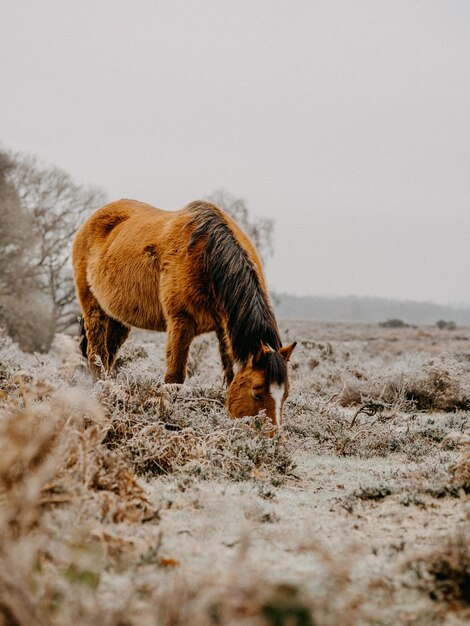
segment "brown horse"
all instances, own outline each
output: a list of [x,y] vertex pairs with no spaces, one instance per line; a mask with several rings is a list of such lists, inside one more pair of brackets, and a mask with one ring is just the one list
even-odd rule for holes
[[[283,406],[289,390],[287,363],[296,343],[282,348],[279,332],[267,291],[260,260],[252,243],[232,219],[213,204],[196,201],[177,211],[164,211],[143,203],[125,199],[104,206],[87,219],[75,236],[72,255],[76,287],[82,312],[81,335],[82,351],[95,375],[100,374],[100,362],[107,371],[112,367],[118,350],[128,336],[131,327],[168,332],[165,383],[184,383],[189,347],[195,335],[215,330],[219,342],[221,359],[228,387],[227,408],[232,417],[256,415],[263,409],[275,425],[281,426]],[[240,367],[234,376],[234,364]]]

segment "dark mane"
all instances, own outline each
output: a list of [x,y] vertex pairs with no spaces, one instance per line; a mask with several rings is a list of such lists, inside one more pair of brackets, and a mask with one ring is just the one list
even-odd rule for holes
[[[189,240],[188,251],[200,241],[205,241],[203,267],[207,282],[219,306],[223,307],[227,316],[227,329],[235,358],[242,364],[246,364],[250,356],[258,352],[261,340],[277,351],[282,345],[273,311],[267,295],[261,286],[257,270],[244,249],[238,241],[220,209],[210,203],[194,202],[187,207],[193,215],[187,226],[194,229]],[[273,369],[274,380],[279,378]]]

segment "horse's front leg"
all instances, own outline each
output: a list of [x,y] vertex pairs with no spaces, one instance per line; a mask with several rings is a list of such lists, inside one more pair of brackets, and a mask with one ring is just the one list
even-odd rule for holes
[[167,322],[168,338],[166,352],[166,372],[164,380],[165,383],[183,383],[186,376],[186,369],[190,345],[195,335],[195,323],[188,315],[181,315],[171,318]]

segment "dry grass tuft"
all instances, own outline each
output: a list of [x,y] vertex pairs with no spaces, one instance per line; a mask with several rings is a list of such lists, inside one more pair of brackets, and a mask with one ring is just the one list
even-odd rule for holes
[[347,382],[339,395],[339,403],[343,406],[350,406],[373,401],[377,401],[396,405],[413,410],[426,411],[441,411],[448,412],[470,409],[470,389],[462,379],[461,373],[453,366],[432,361],[425,363],[417,370],[401,372],[387,376],[379,375],[367,380],[351,380]]
[[451,431],[463,432],[468,428],[468,414],[464,412],[435,414],[424,414],[404,411],[402,404],[389,404],[375,400],[362,404],[355,410],[341,406],[335,396],[325,402],[321,396],[312,394],[303,388],[293,393],[289,399],[285,422],[287,435],[302,441],[317,453],[331,453],[343,456],[357,456],[362,458],[385,457],[391,454],[400,454],[413,461],[420,461],[430,457],[446,456],[441,445]]
[[118,450],[138,474],[149,476],[164,474],[186,474],[206,479],[215,478],[227,478],[231,480],[246,480],[262,474],[278,484],[292,471],[295,465],[284,439],[280,436],[265,437],[272,425],[264,416],[234,420],[228,419],[223,403],[224,395],[222,389],[197,387],[176,389],[168,388],[152,379],[145,380],[118,376],[101,383],[100,399],[107,410],[110,421],[105,443],[112,450]]
[[462,605],[470,608],[470,525],[468,521],[458,532],[445,540],[437,542],[437,549],[418,559],[412,564],[420,581],[422,586],[433,600],[453,605]]
[[467,445],[466,448],[457,461],[451,466],[450,470],[453,477],[453,481],[463,489],[466,493],[470,493],[470,446]]
[[[293,358],[295,368],[292,377],[326,398],[334,396],[342,406],[356,406],[371,401],[377,401],[401,406],[405,410],[434,411],[470,410],[470,362],[468,356],[468,336],[442,332],[435,328],[418,329],[410,328],[398,330],[382,329],[377,325],[349,327],[345,325],[317,328],[318,333],[302,339],[300,334],[307,327],[299,324],[300,328],[294,332],[300,347]],[[317,336],[321,333],[327,341],[319,342]]]
[[405,398],[414,404],[417,410],[427,411],[431,410],[444,411],[470,410],[470,395],[462,380],[461,373],[453,367],[446,367],[441,364],[430,362],[415,376],[411,376],[404,386],[405,392]]
[[[156,512],[147,499],[145,491],[123,458],[109,450],[103,443],[108,427],[102,410],[96,401],[85,396],[82,390],[62,386],[60,390],[48,382],[16,376],[14,380],[9,380],[10,395],[0,408],[0,622],[10,625],[75,623],[81,614],[80,623],[96,623],[98,613],[92,596],[100,581],[104,550],[111,555],[110,545],[120,540],[109,533],[98,531],[99,525],[117,522],[136,523],[156,518]],[[97,524],[96,531],[91,529],[94,520]],[[94,617],[88,621],[87,615],[94,613]]]

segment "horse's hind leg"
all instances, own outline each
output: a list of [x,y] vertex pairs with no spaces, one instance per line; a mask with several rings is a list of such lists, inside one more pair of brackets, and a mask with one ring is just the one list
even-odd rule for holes
[[216,331],[216,333],[219,343],[219,349],[226,382],[229,386],[234,377],[233,366],[234,362],[230,345],[227,335],[224,329],[219,327]]
[[107,331],[107,343],[106,343],[108,354],[108,369],[111,369],[114,363],[118,350],[127,338],[130,332],[130,328],[124,325],[118,321],[112,318],[108,318]]
[[94,376],[100,377],[102,366],[108,371],[109,367],[108,358],[107,339],[108,317],[97,303],[91,307],[88,312],[84,317],[84,321],[87,341],[87,357],[90,368]]
[[87,358],[90,369],[95,377],[99,377],[101,370],[100,362],[105,369],[109,369],[107,341],[108,322],[109,318],[99,305],[98,302],[91,292],[88,287],[77,290],[82,311],[82,318],[80,322],[80,347],[83,355]]
[[83,357],[87,360],[87,353],[88,345],[85,328],[84,319],[82,315],[79,320],[79,328],[78,333],[79,343],[79,347]]
[[186,369],[190,345],[195,335],[195,325],[193,320],[185,313],[167,320],[168,339],[166,353],[166,372],[164,380],[165,383],[183,383],[186,375]]

